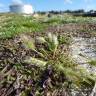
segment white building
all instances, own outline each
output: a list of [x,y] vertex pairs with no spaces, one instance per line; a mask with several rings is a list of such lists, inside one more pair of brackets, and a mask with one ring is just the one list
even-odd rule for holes
[[28,4],[13,4],[11,5],[10,6],[10,12],[16,13],[27,14],[33,14],[34,13],[32,5]]

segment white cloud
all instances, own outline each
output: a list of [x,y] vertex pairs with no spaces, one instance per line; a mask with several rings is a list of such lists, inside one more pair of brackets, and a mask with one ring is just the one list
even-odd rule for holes
[[64,0],[65,3],[72,4],[72,0]]

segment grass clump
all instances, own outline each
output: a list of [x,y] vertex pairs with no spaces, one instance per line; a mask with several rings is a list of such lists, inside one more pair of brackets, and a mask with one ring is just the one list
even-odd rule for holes
[[66,36],[62,35],[58,37],[58,39],[60,43],[61,44],[65,44],[69,45],[71,41],[71,37]]
[[96,60],[91,60],[91,61],[87,63],[91,64],[89,65],[96,66]]
[[[38,55],[39,56],[33,57],[29,57],[31,58],[31,62],[30,59],[29,60],[28,58],[26,63],[32,64],[38,66],[36,65],[42,66],[41,68],[43,72],[42,74],[41,72],[41,77],[39,77],[39,80],[43,82],[42,84],[43,84],[41,88],[41,89],[44,88],[44,90],[51,91],[53,92],[55,88],[56,89],[60,88],[59,91],[62,88],[67,90],[71,90],[71,89],[73,85],[78,87],[79,88],[87,87],[90,88],[90,87],[92,88],[94,84],[95,80],[94,76],[90,75],[84,68],[78,68],[78,65],[69,58],[68,55],[65,55],[63,50],[61,50],[59,49],[60,43],[58,38],[59,37],[53,34],[49,33],[47,36],[43,37],[38,37],[36,40],[36,44],[35,42],[34,45],[36,49],[35,49]],[[39,47],[35,45],[35,44],[39,45],[41,44],[41,46],[39,46]],[[31,49],[34,51],[33,47],[29,47]],[[33,42],[32,41],[32,46],[33,46]],[[44,81],[44,82],[42,81],[43,79]],[[37,63],[38,61],[38,64],[35,63]],[[46,72],[47,69],[47,74]],[[70,85],[70,89],[69,87]],[[43,92],[42,94],[44,94]],[[31,43],[30,44],[31,46]],[[35,62],[34,61],[35,59]]]

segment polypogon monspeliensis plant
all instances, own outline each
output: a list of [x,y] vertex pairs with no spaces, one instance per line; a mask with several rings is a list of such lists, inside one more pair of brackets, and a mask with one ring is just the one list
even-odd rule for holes
[[[76,89],[80,88],[87,87],[85,88],[93,87],[94,84],[96,79],[94,75],[95,74],[91,74],[84,69],[85,68],[79,67],[78,68],[78,64],[75,63],[72,59],[72,58],[67,55],[64,50],[61,50],[64,48],[60,48],[60,47],[62,43],[61,44],[59,38],[61,37],[51,33],[48,33],[48,34],[42,37],[38,36],[34,38],[32,38],[29,36],[22,34],[21,36],[21,40],[25,47],[31,50],[36,54],[37,54],[35,57],[35,54],[32,58],[31,56],[26,58],[24,61],[25,63],[32,64],[39,67],[44,70],[50,69],[52,71],[47,71],[50,73],[48,78],[51,78],[51,80],[50,82],[54,81],[55,86],[57,89],[59,88],[63,89],[61,88],[78,88]],[[54,87],[51,88],[54,89]]]

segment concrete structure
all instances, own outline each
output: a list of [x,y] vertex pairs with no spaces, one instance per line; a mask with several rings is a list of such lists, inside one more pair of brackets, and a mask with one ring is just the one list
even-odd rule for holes
[[10,5],[10,12],[23,14],[33,14],[34,13],[32,5],[26,4],[12,4],[14,5]]

